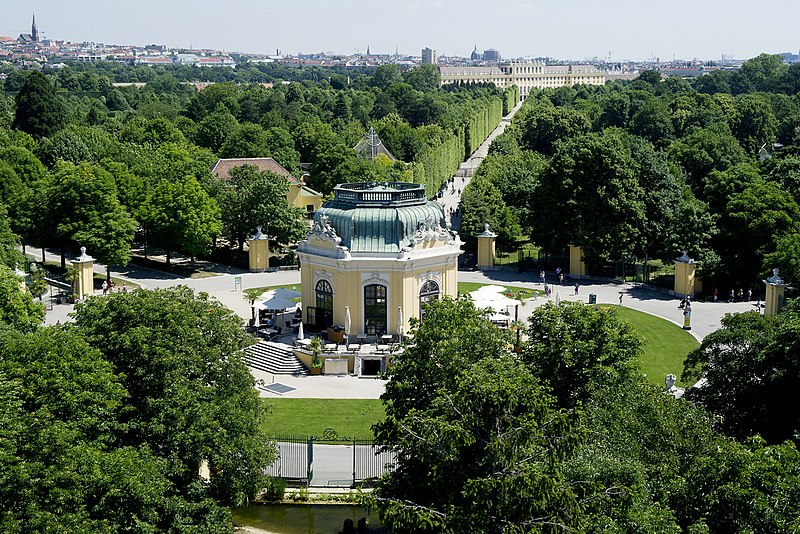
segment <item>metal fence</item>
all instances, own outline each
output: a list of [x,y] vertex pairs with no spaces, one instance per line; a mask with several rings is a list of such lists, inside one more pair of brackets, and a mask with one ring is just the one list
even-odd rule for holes
[[395,454],[383,450],[371,437],[341,436],[329,429],[321,436],[291,435],[273,435],[269,437],[275,444],[279,454],[275,462],[266,469],[267,474],[292,481],[304,483],[310,486],[341,487],[353,487],[367,485],[377,479],[394,467]]

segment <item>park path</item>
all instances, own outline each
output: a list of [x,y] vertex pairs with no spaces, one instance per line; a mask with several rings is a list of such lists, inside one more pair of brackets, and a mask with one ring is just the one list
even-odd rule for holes
[[[464,189],[471,179],[472,175],[486,156],[493,140],[503,133],[506,127],[510,124],[513,117],[522,106],[521,101],[506,115],[484,141],[460,166],[456,174],[442,188],[442,196],[436,198],[443,207],[447,216],[460,206],[461,198]],[[453,230],[459,231],[461,220],[460,213],[450,217]]]

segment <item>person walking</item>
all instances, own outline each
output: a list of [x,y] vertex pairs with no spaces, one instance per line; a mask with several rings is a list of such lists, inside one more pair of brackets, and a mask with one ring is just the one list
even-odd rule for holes
[[109,286],[106,280],[105,279],[102,283],[101,287],[103,292],[103,295],[107,295]]
[[574,295],[578,295],[579,293],[579,283],[576,283],[575,286],[574,291]]
[[622,306],[623,304],[623,294],[624,293],[620,292],[619,297],[619,305]]

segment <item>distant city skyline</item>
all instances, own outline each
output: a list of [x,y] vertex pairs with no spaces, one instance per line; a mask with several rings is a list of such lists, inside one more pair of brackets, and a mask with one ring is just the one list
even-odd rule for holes
[[445,0],[394,2],[357,0],[286,2],[267,3],[250,0],[208,1],[172,3],[141,0],[119,4],[90,0],[34,0],[27,2],[5,2],[0,5],[0,34],[15,38],[21,33],[29,33],[33,13],[44,38],[126,45],[163,44],[171,48],[203,48],[237,52],[274,54],[277,48],[284,54],[325,52],[339,54],[365,53],[368,45],[372,53],[419,55],[425,46],[436,50],[439,55],[469,56],[476,44],[480,51],[491,48],[499,50],[503,57],[551,57],[567,60],[603,59],[622,60],[719,59],[721,54],[743,60],[761,53],[799,52],[800,42],[793,27],[800,16],[800,2],[777,6],[772,3],[762,5],[742,0],[715,1],[679,0],[643,7],[641,1],[621,0],[610,2],[575,0],[569,3],[538,0],[496,0],[490,4],[473,0]]

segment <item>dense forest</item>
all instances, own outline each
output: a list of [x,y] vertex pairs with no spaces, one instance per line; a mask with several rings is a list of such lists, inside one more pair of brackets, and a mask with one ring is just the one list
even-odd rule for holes
[[734,71],[717,70],[688,82],[676,77],[663,80],[657,71],[644,72],[631,83],[615,82],[602,87],[578,86],[544,90],[530,96],[504,135],[494,141],[487,158],[464,193],[464,235],[473,235],[488,221],[506,243],[513,243],[523,236],[550,254],[563,255],[568,244],[580,245],[591,270],[613,261],[649,258],[670,262],[684,250],[700,262],[705,290],[760,287],[760,280],[776,266],[788,282],[800,280],[800,64],[786,65],[779,56],[761,55]]
[[[273,87],[222,80],[199,91],[188,81],[199,72],[184,68],[146,70],[109,63],[89,68],[80,64],[42,72],[11,71],[4,80],[0,100],[0,203],[5,206],[11,228],[25,244],[57,248],[74,254],[82,244],[103,264],[127,264],[132,242],[150,246],[195,257],[243,248],[243,238],[261,224],[276,245],[296,242],[304,233],[303,213],[280,201],[285,181],[270,173],[242,172],[231,181],[218,179],[209,172],[218,158],[272,157],[298,178],[307,173],[306,184],[327,196],[336,184],[351,181],[411,181],[424,184],[431,196],[484,139],[518,98],[517,88],[503,92],[492,86],[473,85],[439,88],[437,69],[426,65],[402,72],[393,64],[365,73],[297,69],[290,78],[302,81],[277,80],[288,70],[271,66]],[[372,126],[398,161],[380,157],[373,161],[359,158],[352,149]],[[145,86],[113,85],[143,78],[147,79]]]

